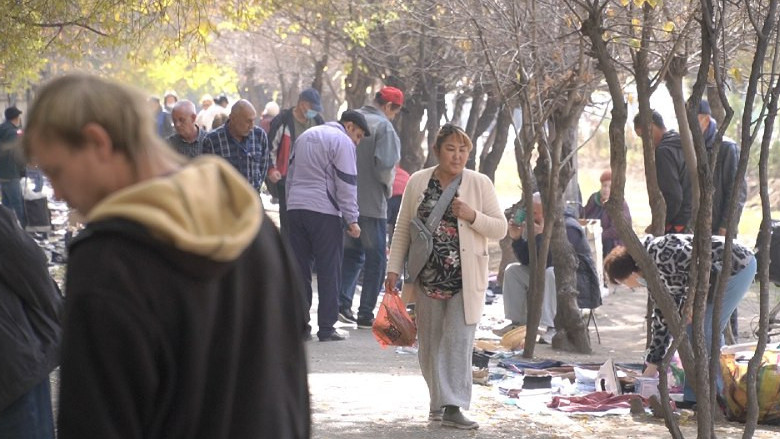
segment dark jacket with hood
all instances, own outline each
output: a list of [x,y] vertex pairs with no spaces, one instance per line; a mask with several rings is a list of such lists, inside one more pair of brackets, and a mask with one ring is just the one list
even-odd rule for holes
[[[725,228],[727,220],[727,206],[736,184],[736,175],[740,152],[735,142],[731,139],[724,137],[721,143],[713,172],[713,180],[712,233],[717,234],[719,228]],[[705,143],[709,159],[713,152],[716,138],[717,126],[716,121],[710,117],[710,124],[704,133]],[[741,179],[739,189],[739,194],[736,206],[737,211],[735,229],[738,224],[746,200],[747,190],[746,180]]]
[[675,131],[669,129],[663,135],[659,144],[655,150],[655,156],[658,184],[666,204],[666,226],[681,226],[688,227],[692,213],[692,192],[690,179],[679,134]]
[[5,121],[0,126],[0,180],[7,180],[18,179],[25,174],[25,162],[21,153],[15,148],[13,142],[17,139],[20,128],[9,121]]
[[201,156],[170,176],[145,181],[109,195],[87,214],[87,226],[71,244],[68,268],[58,438],[190,438],[215,439],[240,438],[308,438],[310,434],[309,397],[303,341],[304,316],[303,287],[290,254],[285,249],[275,226],[263,213],[257,196],[245,180],[223,159]]
[[61,334],[60,321],[63,299],[56,284],[49,275],[46,257],[37,244],[19,225],[13,212],[0,205],[0,285],[0,412],[41,382],[48,379],[49,373],[58,365]]

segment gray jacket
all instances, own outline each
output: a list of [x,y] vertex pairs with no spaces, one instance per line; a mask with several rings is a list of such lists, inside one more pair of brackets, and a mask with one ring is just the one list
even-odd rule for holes
[[392,186],[395,175],[395,165],[400,161],[400,140],[391,122],[380,109],[370,105],[366,105],[357,110],[365,116],[371,135],[363,138],[357,148],[357,176],[359,216],[382,219],[387,218],[387,200],[392,194]]

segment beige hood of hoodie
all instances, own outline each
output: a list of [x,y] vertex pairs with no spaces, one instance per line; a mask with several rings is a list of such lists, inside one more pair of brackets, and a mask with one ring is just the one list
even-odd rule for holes
[[87,216],[87,222],[118,218],[130,220],[144,225],[155,238],[170,244],[178,249],[222,262],[234,260],[248,247],[258,233],[262,219],[262,207],[257,194],[243,177],[227,162],[215,156],[202,156],[193,160],[175,174],[144,181],[111,194],[95,206]]

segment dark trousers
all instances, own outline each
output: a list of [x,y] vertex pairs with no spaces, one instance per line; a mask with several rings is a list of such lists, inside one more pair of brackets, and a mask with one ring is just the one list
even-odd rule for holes
[[361,229],[360,238],[354,238],[344,235],[344,250],[342,274],[342,281],[339,300],[341,308],[347,310],[351,309],[354,295],[360,272],[363,271],[363,278],[358,316],[359,319],[369,320],[374,318],[373,312],[376,306],[379,293],[383,285],[386,272],[387,220],[383,218],[373,218],[360,216],[358,222]]
[[[312,302],[312,266],[316,267],[318,290],[318,328],[317,335],[321,338],[329,336],[335,331],[334,325],[337,320],[339,306],[338,297],[341,279],[341,271],[343,252],[343,225],[341,217],[311,211],[295,209],[287,212],[287,226],[284,230],[299,266],[305,284],[307,304],[310,310]],[[308,323],[309,309],[306,313]]]
[[0,412],[0,438],[29,439],[54,439],[54,428],[49,379],[47,376],[44,380]]
[[11,179],[0,182],[0,193],[2,196],[2,205],[5,206],[14,211],[22,228],[26,227],[26,219],[24,209],[24,202],[22,194],[21,183],[20,179]]
[[284,228],[286,227],[287,219],[286,186],[286,177],[282,177],[276,184],[277,197],[278,201],[279,211],[279,219],[280,229],[281,233],[284,233]]
[[387,203],[387,223],[389,238],[388,245],[391,244],[397,218],[400,208],[402,197],[401,195],[397,195],[392,197],[388,198]]

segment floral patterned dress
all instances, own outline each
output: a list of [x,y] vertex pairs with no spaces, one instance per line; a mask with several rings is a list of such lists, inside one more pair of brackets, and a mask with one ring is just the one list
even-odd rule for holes
[[[429,259],[418,277],[423,290],[428,297],[439,299],[448,299],[462,290],[462,273],[459,249],[460,249],[457,219],[453,213],[451,203],[447,207],[441,221],[433,233],[433,250]],[[424,193],[423,200],[419,206],[417,213],[418,217],[423,221],[427,219],[444,191],[437,177],[432,176]]]

